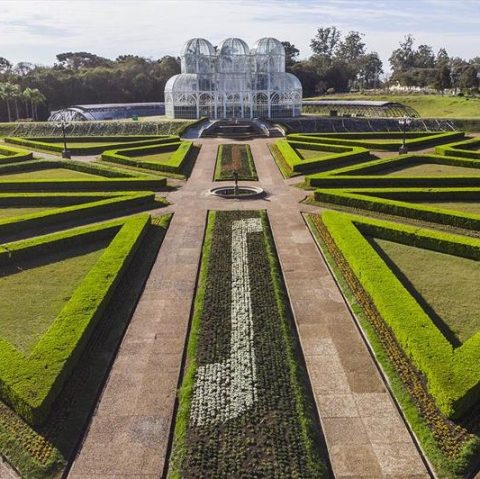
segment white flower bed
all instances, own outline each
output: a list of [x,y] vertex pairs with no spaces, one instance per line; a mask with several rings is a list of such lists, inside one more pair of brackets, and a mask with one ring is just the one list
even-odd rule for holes
[[190,417],[192,426],[200,426],[217,423],[221,423],[239,416],[245,411],[251,407],[256,399],[256,374],[255,353],[253,345],[253,321],[250,288],[247,237],[248,233],[262,232],[262,223],[260,218],[250,218],[232,222],[232,270],[231,285],[232,289],[231,320],[230,355],[226,360],[220,363],[213,363],[198,367],[192,401]]

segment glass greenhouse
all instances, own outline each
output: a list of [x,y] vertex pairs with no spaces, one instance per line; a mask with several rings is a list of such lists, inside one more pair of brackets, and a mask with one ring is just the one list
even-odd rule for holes
[[257,41],[251,50],[243,40],[236,38],[227,38],[215,49],[209,41],[199,38],[188,40],[181,53],[181,73],[170,78],[165,87],[165,97],[166,115],[173,118],[193,118],[207,117],[216,119],[231,118],[247,119],[260,117],[277,118],[295,117],[301,115],[302,89],[300,81],[292,74],[285,72],[285,51],[281,42],[273,38],[263,38]]

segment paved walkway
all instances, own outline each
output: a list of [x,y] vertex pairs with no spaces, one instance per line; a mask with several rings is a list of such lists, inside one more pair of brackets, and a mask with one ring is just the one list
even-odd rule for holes
[[208,196],[206,191],[211,187],[218,140],[204,140],[193,174],[184,187],[167,195],[174,204],[167,209],[175,214],[150,276],[119,351],[98,406],[69,475],[69,479],[126,478],[159,478],[165,471],[175,401],[202,243],[207,211],[211,209],[267,209],[293,310],[334,472],[337,478],[424,478],[428,475],[413,442],[388,393],[336,285],[328,271],[304,222],[301,211],[319,211],[313,207],[298,204],[306,193],[288,186],[281,176],[271,157],[265,140],[254,140],[251,145],[261,185],[269,194],[265,199],[249,201],[225,200]]

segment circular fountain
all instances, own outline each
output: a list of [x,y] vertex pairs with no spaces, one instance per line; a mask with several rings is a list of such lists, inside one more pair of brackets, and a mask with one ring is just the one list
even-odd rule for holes
[[244,199],[257,198],[263,196],[265,192],[262,188],[253,186],[238,186],[238,174],[235,170],[232,175],[235,182],[235,185],[222,186],[213,188],[209,190],[210,194],[224,198],[231,199]]

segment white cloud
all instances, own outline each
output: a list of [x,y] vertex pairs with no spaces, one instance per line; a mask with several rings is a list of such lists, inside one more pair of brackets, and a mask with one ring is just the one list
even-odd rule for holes
[[[125,53],[156,57],[168,54],[177,55],[186,39],[198,36],[207,38],[215,45],[228,36],[240,36],[251,45],[258,37],[271,36],[290,41],[300,48],[302,57],[310,56],[309,43],[319,26],[336,25],[343,31],[356,30],[364,32],[369,50],[378,51],[384,62],[406,33],[413,33],[419,43],[433,44],[435,50],[443,46],[453,55],[472,57],[478,54],[478,32],[480,28],[478,15],[468,14],[469,10],[474,12],[478,2],[451,2],[439,0],[426,0],[394,2],[383,0],[374,1],[354,0],[295,1],[255,0],[137,0],[43,0],[3,0],[0,21],[0,55],[15,61],[29,61],[43,63],[54,63],[56,53],[67,51],[88,51],[112,58]],[[449,11],[449,7],[455,6],[455,16]]]

